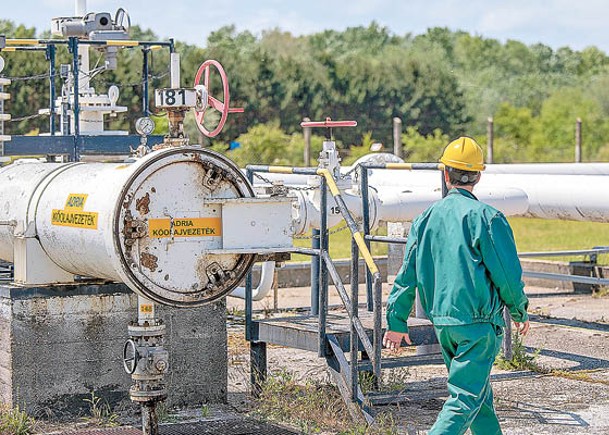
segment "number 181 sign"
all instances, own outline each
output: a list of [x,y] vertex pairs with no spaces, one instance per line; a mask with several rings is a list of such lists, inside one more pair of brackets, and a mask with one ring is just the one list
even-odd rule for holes
[[155,89],[155,103],[156,107],[167,108],[185,107],[190,108],[195,107],[196,103],[196,90],[191,88],[167,88],[163,89]]

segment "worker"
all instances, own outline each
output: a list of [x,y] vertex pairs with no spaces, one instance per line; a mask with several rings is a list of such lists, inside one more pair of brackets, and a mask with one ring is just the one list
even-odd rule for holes
[[522,273],[511,228],[503,214],[494,208],[478,201],[472,191],[485,167],[481,147],[471,137],[460,137],[447,145],[440,160],[444,164],[443,175],[449,190],[447,196],[431,206],[413,221],[405,249],[405,257],[387,302],[387,330],[383,338],[383,346],[397,351],[403,341],[412,345],[408,332],[407,320],[412,310],[417,288],[422,307],[434,327],[448,371],[447,383],[449,396],[428,435],[461,435],[470,427],[473,435],[493,435],[502,433],[493,403],[493,395],[490,383],[490,372],[503,339],[503,309],[507,307],[519,333],[525,336],[529,329],[528,300],[523,290]]

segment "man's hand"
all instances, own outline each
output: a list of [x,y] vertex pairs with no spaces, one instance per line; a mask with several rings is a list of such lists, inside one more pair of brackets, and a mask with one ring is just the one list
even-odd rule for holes
[[524,337],[525,336],[526,336],[528,332],[530,327],[530,323],[528,319],[527,321],[520,323],[522,322],[514,322],[516,327],[517,332]]
[[412,343],[409,337],[409,333],[403,333],[387,330],[384,335],[383,340],[383,346],[395,352],[398,350],[401,345],[403,338],[407,344],[411,345]]

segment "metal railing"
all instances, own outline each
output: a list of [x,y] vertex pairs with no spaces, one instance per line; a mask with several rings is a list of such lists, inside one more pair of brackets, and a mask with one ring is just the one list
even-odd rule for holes
[[[329,274],[349,317],[350,333],[350,394],[353,401],[357,400],[359,385],[359,365],[358,361],[359,343],[371,359],[373,376],[380,380],[381,368],[382,330],[382,280],[380,272],[372,257],[367,243],[355,220],[349,211],[331,172],[327,169],[286,167],[259,165],[248,165],[246,168],[248,177],[252,183],[254,172],[312,175],[320,176],[320,207],[321,211],[319,235],[320,240],[318,253],[319,271],[318,319],[319,355],[326,356],[328,344],[327,333],[328,295],[328,274]],[[349,295],[335,266],[329,255],[329,245],[327,215],[328,205],[328,190],[331,194],[352,235],[351,252],[352,257],[351,282],[351,294]],[[372,343],[359,317],[358,295],[359,287],[358,266],[360,253],[364,260],[372,294],[372,287],[374,287],[371,308],[374,321]],[[251,301],[249,307],[246,297],[246,321],[251,312]]]

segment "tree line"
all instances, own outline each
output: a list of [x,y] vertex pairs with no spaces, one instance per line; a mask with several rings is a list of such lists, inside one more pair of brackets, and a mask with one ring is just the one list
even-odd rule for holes
[[[485,144],[487,116],[495,119],[495,162],[573,161],[575,118],[582,118],[583,125],[584,161],[609,160],[609,56],[593,46],[579,51],[564,47],[555,50],[543,44],[526,45],[512,39],[505,42],[444,28],[433,28],[420,35],[398,35],[373,22],[369,25],[339,31],[329,30],[305,36],[295,36],[277,29],[266,30],[260,36],[228,26],[212,31],[203,47],[176,42],[182,61],[182,86],[190,86],[199,65],[203,60],[213,58],[222,63],[229,77],[232,106],[245,108],[245,113],[230,116],[223,133],[210,144],[217,149],[226,150],[230,141],[242,145],[229,155],[244,162],[302,164],[302,136],[299,124],[304,116],[317,120],[326,118],[358,120],[359,127],[336,132],[345,153],[355,156],[365,153],[370,142],[382,142],[387,150],[392,150],[392,117],[400,117],[404,125],[403,143],[408,160],[435,161],[448,139],[467,133]],[[13,96],[5,109],[16,119],[35,114],[37,109],[48,106],[48,79],[22,79],[47,73],[48,66],[43,53],[5,53],[6,67],[1,75],[16,78],[8,89]],[[141,82],[142,60],[140,48],[120,50],[118,69],[98,76],[91,81],[99,93],[114,83],[122,89],[119,104],[129,106],[128,113],[108,121],[110,127],[133,130],[133,121],[141,115]],[[168,86],[168,52],[160,50],[152,52],[151,88]],[[10,123],[9,134],[21,134],[47,130],[48,118],[35,117]],[[0,33],[12,37],[30,38],[49,35],[6,20],[0,20]],[[159,39],[152,31],[133,26],[131,39],[154,40]],[[187,132],[198,140],[193,118],[187,117]],[[68,50],[59,50],[58,63],[69,63]],[[314,148],[321,147],[321,139],[314,138]],[[97,54],[91,54],[93,65]]]

